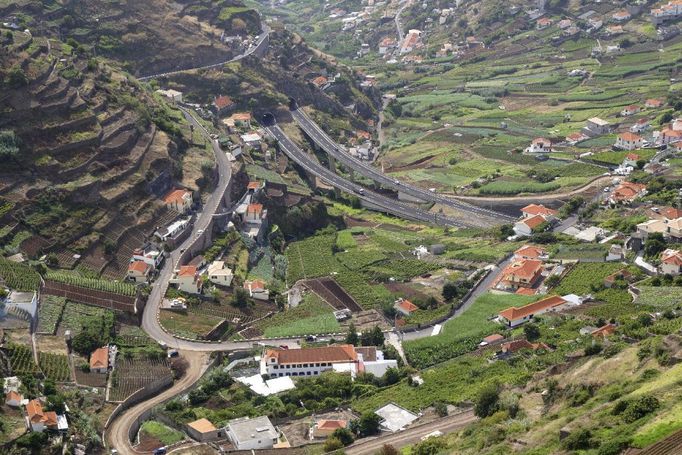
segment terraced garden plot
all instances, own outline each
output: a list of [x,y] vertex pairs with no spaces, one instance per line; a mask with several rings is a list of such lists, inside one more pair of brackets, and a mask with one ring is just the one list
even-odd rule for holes
[[112,374],[111,388],[109,392],[109,401],[117,402],[122,401],[139,389],[147,385],[165,377],[172,378],[172,373],[167,359],[152,360],[148,359],[118,359],[114,370]]
[[140,347],[152,345],[156,345],[156,342],[152,339],[139,327],[128,325],[122,325],[116,330],[117,334],[115,340],[116,345],[128,347]]
[[113,321],[113,311],[78,303],[67,301],[64,310],[61,321],[58,327],[58,334],[63,335],[66,330],[70,330],[72,337],[81,332],[86,324],[94,320],[109,320]]
[[332,248],[335,243],[335,235],[321,235],[292,243],[286,250],[286,255],[288,263],[287,276],[287,283],[292,284],[301,279],[328,275],[332,272],[339,271],[341,266],[335,259],[332,254]]
[[649,305],[658,308],[666,308],[675,307],[682,304],[682,287],[662,286],[658,287],[652,286],[638,286],[641,292],[635,302],[636,304]]
[[340,332],[341,328],[333,314],[333,309],[324,301],[314,293],[310,293],[305,296],[304,301],[297,306],[284,312],[278,313],[271,317],[263,320],[258,323],[257,328],[263,332],[264,336],[269,337],[277,337],[300,336],[315,334]]
[[54,334],[61,319],[64,308],[66,304],[66,298],[46,295],[42,296],[38,314],[39,325],[37,330],[39,333]]
[[276,311],[276,305],[260,304],[253,308],[238,309],[230,304],[224,303],[200,302],[202,303],[189,305],[188,313],[199,315],[205,315],[211,317],[217,317],[232,321],[239,318],[239,324],[247,324],[256,319],[263,317],[269,312]]
[[442,333],[436,336],[405,342],[403,346],[406,355],[411,364],[417,368],[423,368],[475,350],[482,338],[495,332],[502,330],[502,326],[492,320],[500,311],[512,306],[518,307],[539,299],[534,296],[522,296],[510,294],[500,294],[486,293],[478,298],[475,303],[462,314],[444,324]]
[[159,314],[160,323],[166,330],[175,335],[194,340],[202,338],[207,334],[219,323],[225,319],[221,317],[199,314],[189,312],[183,313],[166,310],[161,310]]
[[37,290],[40,285],[40,275],[30,267],[23,264],[10,261],[0,256],[0,279],[10,288],[14,290],[27,292]]
[[56,382],[63,382],[71,380],[71,373],[67,356],[58,354],[39,352],[39,366],[46,378],[54,380]]
[[23,345],[17,345],[13,344],[8,347],[7,350],[9,354],[10,362],[10,366],[13,375],[32,375],[37,373],[40,371],[38,367],[35,363],[33,353],[30,347]]
[[601,287],[605,278],[610,275],[624,268],[623,264],[617,263],[578,263],[572,269],[555,289],[555,292],[561,295],[571,294],[584,295],[594,292],[593,288]]

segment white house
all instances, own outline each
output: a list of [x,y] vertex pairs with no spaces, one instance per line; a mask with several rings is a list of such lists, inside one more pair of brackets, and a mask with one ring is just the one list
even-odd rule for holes
[[272,424],[267,416],[262,416],[254,418],[242,418],[229,421],[226,428],[227,435],[237,450],[247,450],[270,449],[274,447],[278,442],[279,436],[279,432]]
[[621,166],[624,168],[629,166],[635,168],[637,167],[637,163],[641,158],[638,154],[632,153],[628,153],[625,157],[623,161]]
[[197,267],[195,266],[185,265],[187,266],[181,266],[180,269],[175,271],[172,277],[169,281],[169,283],[177,285],[179,290],[189,293],[193,293],[196,294],[201,293],[201,281],[198,274]]
[[679,275],[682,271],[682,253],[678,250],[670,249],[666,249],[661,255],[661,261],[660,270],[662,274]]
[[5,400],[5,404],[8,406],[17,408],[21,406],[23,400],[23,396],[17,392],[15,391],[9,391],[6,395]]
[[520,307],[510,307],[500,312],[497,319],[503,324],[509,327],[516,327],[533,319],[533,317],[552,311],[556,311],[570,305],[568,301],[559,296],[551,296],[530,304]]
[[628,129],[632,133],[641,133],[649,129],[650,127],[650,123],[648,119],[644,118],[640,119]]
[[643,147],[643,138],[636,134],[629,132],[625,132],[620,134],[619,135],[615,143],[615,147],[620,149],[629,151],[637,149]]
[[192,192],[182,189],[175,189],[166,194],[163,199],[164,203],[172,209],[182,214],[187,213],[191,208],[193,201]]
[[186,424],[187,431],[192,438],[200,442],[206,442],[218,439],[224,437],[224,430],[217,429],[207,418],[202,418]]
[[254,298],[254,299],[266,301],[269,300],[269,291],[266,287],[266,283],[264,281],[256,279],[257,280],[248,280],[244,282],[244,287],[249,293],[250,297]]
[[393,307],[396,311],[404,316],[408,316],[419,309],[418,307],[408,300],[401,298],[395,302]]
[[596,135],[609,134],[611,126],[609,122],[597,117],[594,117],[587,120],[586,125],[583,131],[589,135]]
[[550,140],[545,138],[535,138],[529,147],[525,149],[526,153],[548,153],[552,151],[552,144]]
[[177,103],[181,103],[183,100],[183,93],[176,90],[170,89],[165,90],[161,89],[160,89],[155,92],[169,99],[173,104]]
[[57,429],[58,425],[58,417],[55,411],[44,411],[42,405],[39,400],[35,399],[29,401],[26,407],[29,428],[33,431],[37,432],[41,432],[47,429]]
[[108,345],[97,349],[91,353],[90,360],[90,371],[96,373],[105,374],[108,372],[109,362],[109,350]]
[[629,105],[624,108],[621,112],[621,116],[631,116],[641,111],[640,107],[636,105]]
[[126,276],[129,279],[137,283],[143,283],[148,281],[150,272],[151,272],[152,268],[149,264],[143,261],[139,260],[132,260],[129,264]]
[[537,215],[532,217],[523,219],[515,223],[513,229],[517,236],[525,236],[527,237],[533,235],[533,230],[547,221],[542,215]]
[[163,253],[159,251],[155,248],[148,244],[141,248],[138,248],[133,251],[132,260],[135,261],[142,261],[150,265],[154,269],[158,268],[162,261],[164,257]]
[[215,284],[228,287],[230,286],[233,278],[233,273],[230,268],[225,266],[225,261],[214,261],[209,265],[208,270],[208,276],[209,280]]

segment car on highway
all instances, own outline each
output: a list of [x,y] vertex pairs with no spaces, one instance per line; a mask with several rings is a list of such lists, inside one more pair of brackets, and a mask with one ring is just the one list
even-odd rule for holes
[[364,195],[365,193],[363,188],[358,189],[357,191],[360,195]]

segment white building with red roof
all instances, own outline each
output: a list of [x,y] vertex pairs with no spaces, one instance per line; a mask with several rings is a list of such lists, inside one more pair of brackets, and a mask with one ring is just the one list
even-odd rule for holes
[[544,138],[536,138],[531,142],[530,146],[525,149],[525,153],[548,153],[552,152],[552,144],[551,140]]
[[661,261],[660,268],[661,273],[666,274],[675,275],[679,275],[682,271],[682,254],[679,250],[671,249],[667,249],[661,254],[660,261]]
[[417,306],[410,301],[402,298],[400,298],[395,302],[393,307],[396,311],[404,316],[409,316],[413,313],[419,309]]
[[641,148],[643,145],[643,138],[637,134],[630,132],[624,132],[619,134],[615,143],[615,147],[624,150],[630,151]]
[[507,290],[516,290],[520,288],[533,288],[539,281],[541,277],[543,269],[543,263],[541,260],[527,259],[516,260],[503,269],[496,287]]
[[543,261],[548,259],[548,255],[547,251],[543,248],[537,246],[531,245],[525,245],[517,249],[514,253],[514,260],[539,260]]
[[265,301],[269,300],[269,291],[266,286],[266,283],[262,280],[257,279],[255,280],[249,280],[245,281],[243,286],[249,293],[250,297],[259,300]]
[[556,311],[565,308],[571,303],[559,296],[551,296],[535,302],[521,307],[510,307],[500,312],[498,316],[498,321],[503,324],[509,327],[515,327],[527,322],[540,315],[552,311]]
[[647,185],[629,182],[623,182],[614,189],[609,197],[608,202],[613,205],[622,204],[630,204],[639,197],[646,195],[646,186]]
[[367,347],[357,348],[351,345],[331,345],[332,346],[295,349],[267,349],[261,359],[261,374],[268,374],[271,378],[289,376],[316,376],[326,371],[334,371],[342,373],[350,373],[353,377],[360,373],[371,373],[378,377],[383,376],[388,368],[397,368],[397,360],[384,359],[383,352],[378,350],[374,347]]
[[193,200],[192,192],[184,189],[174,189],[169,192],[164,196],[163,200],[166,205],[170,208],[182,214],[187,213],[191,208]]
[[539,215],[543,217],[548,220],[552,220],[558,215],[558,211],[547,207],[541,204],[531,204],[526,206],[521,209],[522,217],[525,218],[530,218]]
[[184,292],[195,294],[201,294],[202,282],[199,276],[197,267],[192,265],[185,265],[176,270],[175,270],[173,275],[169,281],[169,283],[177,285],[178,289]]
[[89,363],[91,372],[105,374],[108,372],[109,362],[109,350],[108,346],[104,346],[97,349],[91,353]]
[[631,105],[627,106],[620,112],[621,116],[631,116],[641,111],[640,107],[636,105]]
[[126,277],[131,280],[137,283],[142,283],[147,282],[152,268],[149,264],[143,261],[139,260],[134,260],[129,263],[127,272]]

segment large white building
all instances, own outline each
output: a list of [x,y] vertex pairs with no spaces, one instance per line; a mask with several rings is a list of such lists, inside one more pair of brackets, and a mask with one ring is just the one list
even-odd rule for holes
[[370,373],[378,377],[383,376],[388,368],[397,368],[397,360],[384,359],[383,352],[378,350],[374,347],[355,347],[351,345],[333,345],[335,346],[295,349],[268,349],[261,359],[261,374],[267,374],[271,377],[298,376],[316,376],[326,371],[334,371],[346,373],[350,373],[353,377],[359,373]]

